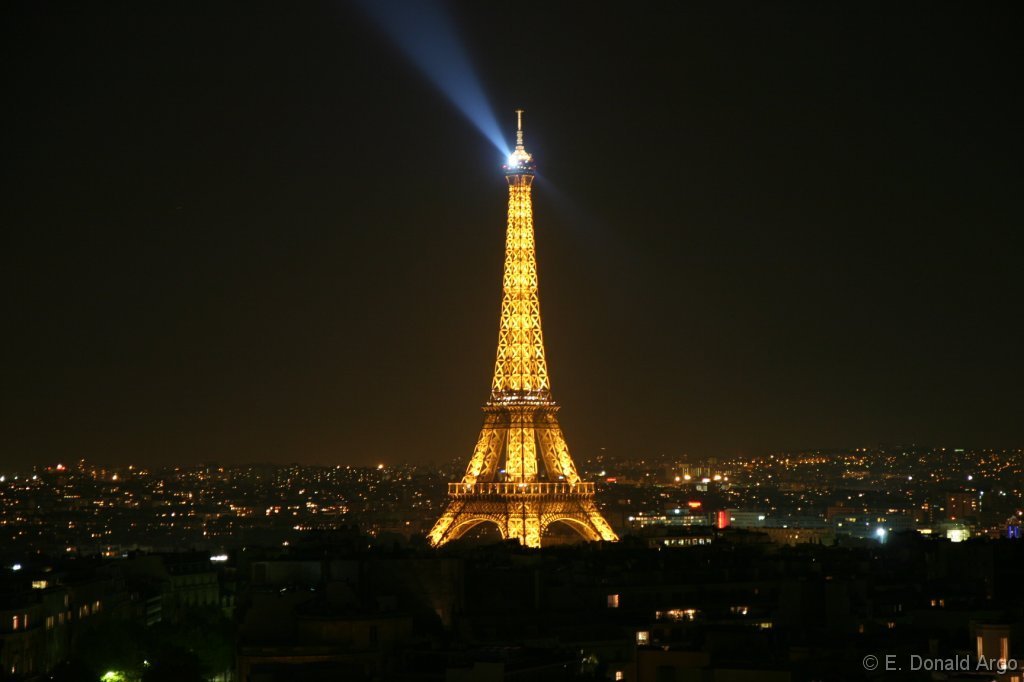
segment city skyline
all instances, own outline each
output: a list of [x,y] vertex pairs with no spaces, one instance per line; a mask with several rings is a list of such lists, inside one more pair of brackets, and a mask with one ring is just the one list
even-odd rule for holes
[[[510,130],[517,104],[530,111],[531,151],[542,165],[535,198],[552,382],[575,453],[756,454],[784,449],[905,442],[1015,448],[1023,444],[1018,257],[1010,245],[1021,216],[1017,196],[1020,97],[1012,89],[1012,8],[962,17],[954,8],[875,13],[823,8],[798,14],[778,5],[733,17],[711,9],[627,10],[618,18],[536,6],[525,12],[518,31],[495,9],[461,6],[452,18],[504,131]],[[501,156],[355,5],[313,5],[280,13],[260,7],[243,16],[217,7],[201,22],[180,9],[18,9],[4,29],[15,57],[8,66],[19,134],[5,167],[6,285],[0,468],[77,460],[149,464],[264,461],[356,464],[456,460],[471,448],[491,366],[504,222]],[[568,73],[564,53],[579,55]]]
[[[4,539],[0,566],[22,563],[37,554],[118,557],[134,551],[178,551],[184,547],[221,554],[249,546],[288,546],[319,542],[325,534],[357,530],[381,545],[393,541],[426,550],[437,519],[452,501],[449,482],[462,472],[463,461],[440,467],[404,463],[374,466],[273,464],[109,465],[81,461],[0,473],[0,538]],[[615,531],[630,542],[669,530],[711,532],[733,527],[783,535],[771,541],[793,546],[802,542],[845,543],[851,538],[885,544],[885,533],[907,533],[956,541],[1019,539],[1024,518],[1020,503],[1024,450],[901,448],[882,449],[806,450],[743,458],[614,457],[603,454],[576,461],[581,478],[596,482],[596,502]],[[496,541],[505,534],[490,524],[482,524],[454,542],[455,548]],[[566,533],[544,532],[545,542],[564,543]]]

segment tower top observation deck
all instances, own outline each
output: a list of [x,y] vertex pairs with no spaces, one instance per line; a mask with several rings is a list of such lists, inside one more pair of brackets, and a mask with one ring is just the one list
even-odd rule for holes
[[506,175],[516,175],[533,174],[536,167],[532,155],[525,150],[522,117],[524,110],[517,108],[517,122],[516,145],[515,150],[510,154],[504,167]]

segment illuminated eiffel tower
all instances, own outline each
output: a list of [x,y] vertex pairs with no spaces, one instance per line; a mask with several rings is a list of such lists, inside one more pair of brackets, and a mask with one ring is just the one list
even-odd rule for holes
[[[557,420],[558,406],[552,401],[541,327],[531,193],[536,166],[523,144],[522,110],[518,110],[517,144],[505,167],[509,196],[501,314],[497,353],[491,395],[484,408],[484,423],[462,482],[448,484],[449,505],[427,537],[435,547],[460,537],[479,523],[495,523],[505,539],[516,539],[528,547],[538,547],[550,524],[561,521],[588,540],[617,541],[617,537],[594,503],[594,483],[581,481]],[[538,450],[544,463],[544,472],[539,471]]]

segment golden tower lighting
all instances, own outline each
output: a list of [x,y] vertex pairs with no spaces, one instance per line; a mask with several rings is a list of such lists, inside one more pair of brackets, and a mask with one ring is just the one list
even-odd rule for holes
[[[433,546],[439,546],[459,537],[481,523],[495,523],[504,539],[516,539],[528,547],[538,547],[551,523],[562,522],[588,540],[616,541],[617,537],[594,503],[594,483],[581,481],[557,420],[558,405],[552,400],[541,326],[531,192],[536,167],[523,142],[522,110],[517,110],[517,144],[505,167],[509,193],[502,301],[496,360],[490,398],[484,407],[484,424],[462,481],[448,484],[449,504],[427,537]],[[538,465],[538,452],[543,463],[543,471]]]

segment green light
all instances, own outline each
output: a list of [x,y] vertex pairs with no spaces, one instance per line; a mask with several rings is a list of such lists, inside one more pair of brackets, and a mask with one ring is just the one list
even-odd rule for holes
[[108,671],[100,678],[101,682],[125,682],[126,678],[125,673],[117,671]]

